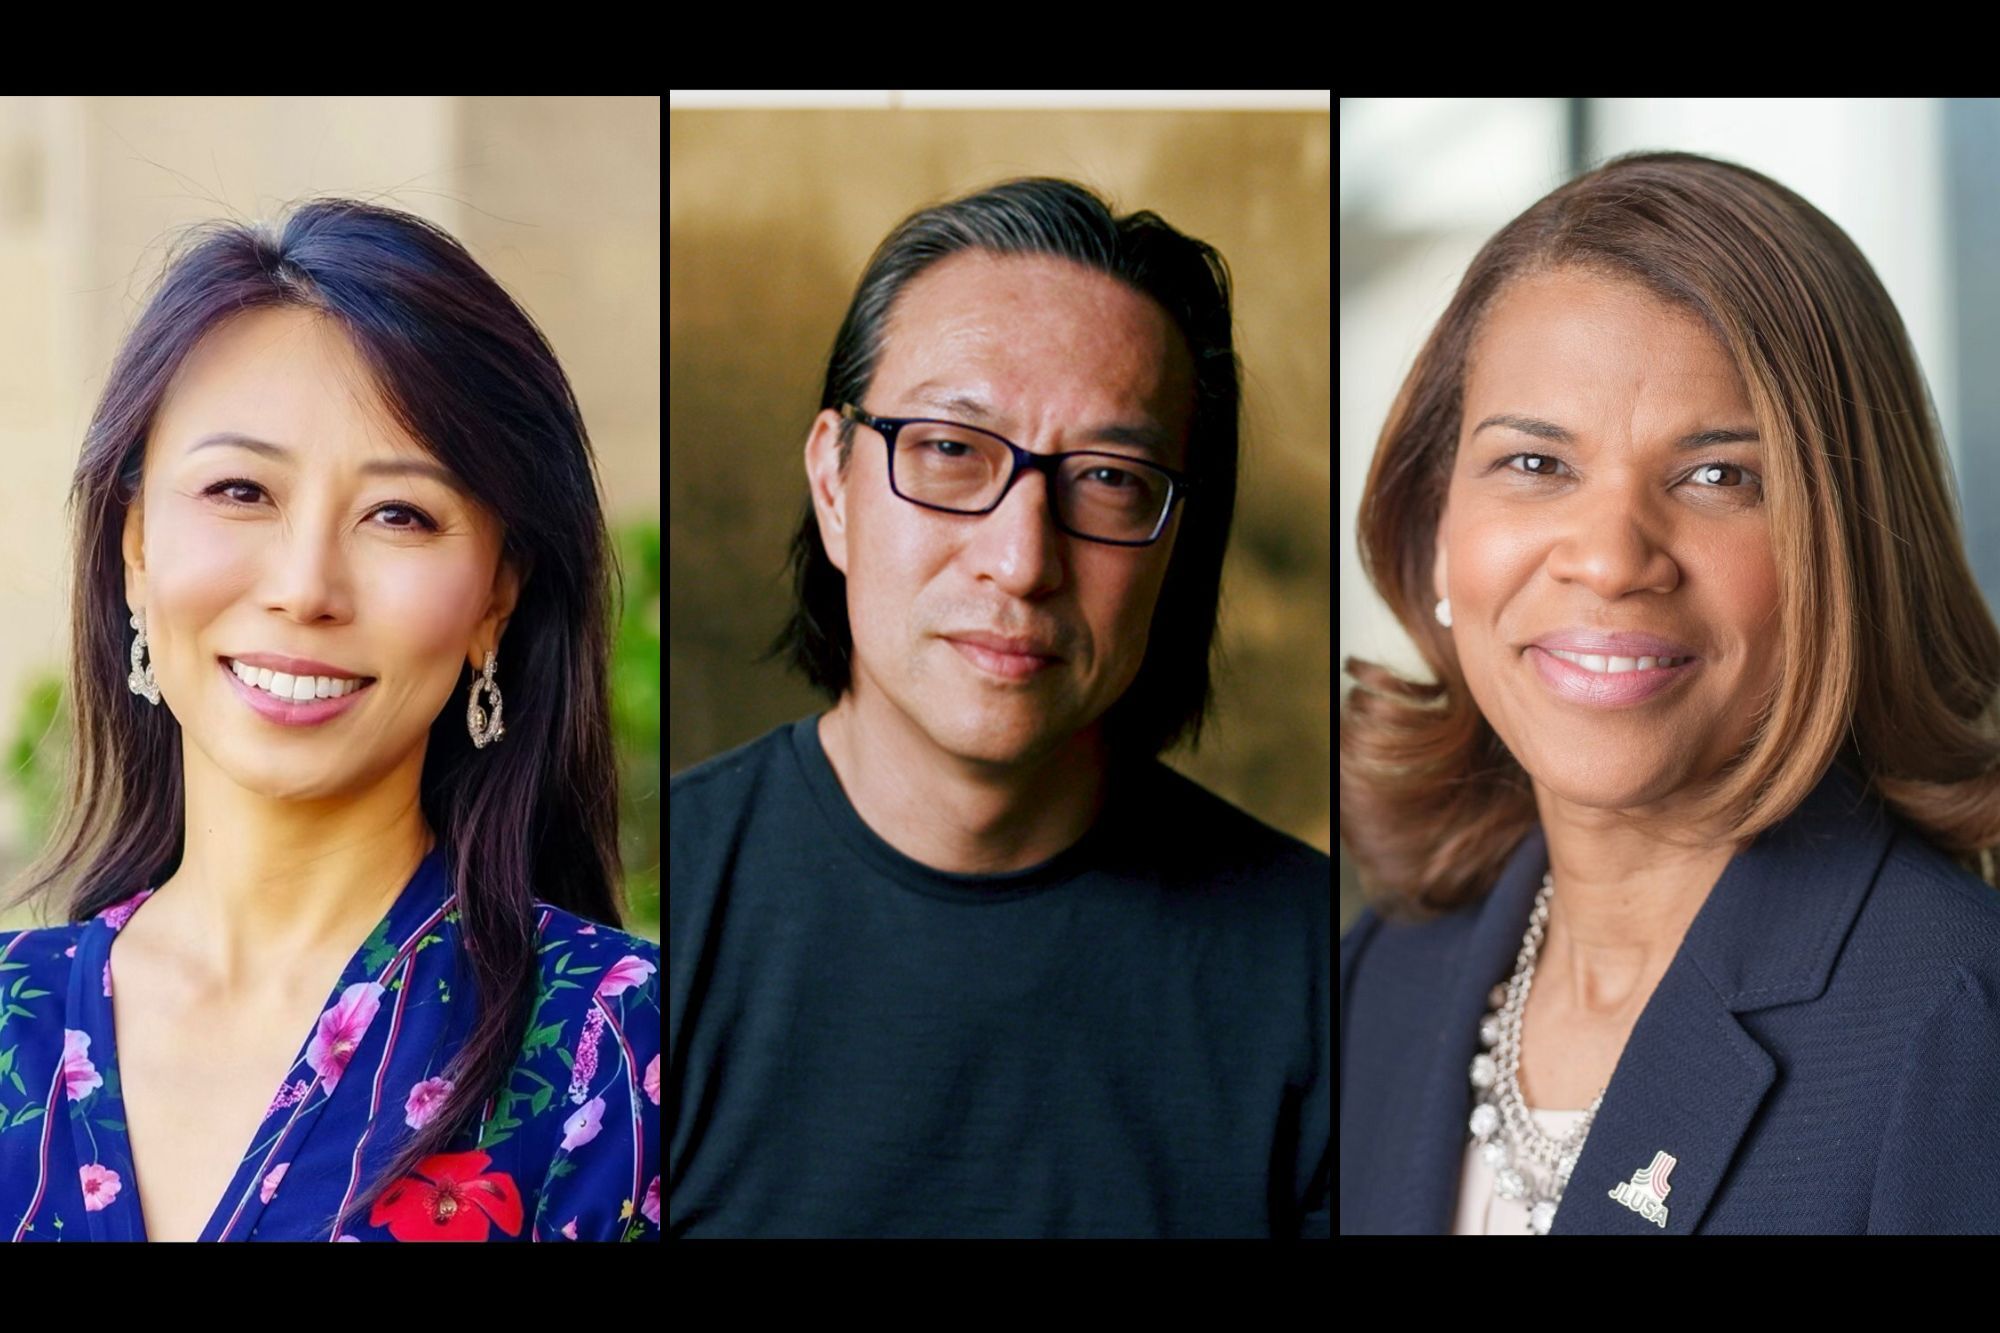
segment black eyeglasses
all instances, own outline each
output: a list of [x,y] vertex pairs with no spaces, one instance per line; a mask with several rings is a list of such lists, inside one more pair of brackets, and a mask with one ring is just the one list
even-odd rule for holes
[[[876,429],[886,441],[891,491],[907,502],[942,512],[976,515],[994,511],[1024,471],[1041,471],[1048,485],[1056,527],[1084,540],[1127,546],[1149,546],[1162,535],[1174,505],[1193,489],[1186,474],[1122,454],[1096,450],[1037,455],[990,431],[947,420],[875,417],[849,402],[840,408],[841,417]],[[903,432],[911,426],[923,427],[903,439]]]

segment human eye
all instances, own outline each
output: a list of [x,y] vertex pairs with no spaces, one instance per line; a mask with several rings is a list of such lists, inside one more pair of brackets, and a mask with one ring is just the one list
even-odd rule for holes
[[1133,472],[1107,465],[1097,465],[1088,469],[1084,476],[1094,483],[1112,489],[1126,489],[1139,484],[1140,478]]
[[1523,472],[1510,466],[1513,462],[1520,459],[1532,459],[1544,463],[1554,463],[1561,464],[1561,460],[1552,455],[1528,453],[1518,453],[1501,458],[1498,465],[1516,474],[1539,478],[1553,477],[1554,473],[1540,470]]
[[1711,474],[1717,471],[1741,473],[1744,479],[1744,485],[1720,488],[1727,490],[1733,490],[1754,488],[1761,491],[1761,482],[1756,473],[1737,464],[1717,460],[1700,464],[1689,474],[1691,478],[1701,477],[1705,480],[1712,480]]
[[[437,524],[421,510],[405,502],[391,502],[377,507],[374,513],[379,514],[388,511],[400,511],[409,516],[412,522],[383,524],[391,531],[438,530]],[[236,507],[255,507],[255,501],[233,499],[226,492],[241,489],[264,493],[261,485],[242,478],[220,480],[203,491],[204,496],[217,496],[220,503]]]

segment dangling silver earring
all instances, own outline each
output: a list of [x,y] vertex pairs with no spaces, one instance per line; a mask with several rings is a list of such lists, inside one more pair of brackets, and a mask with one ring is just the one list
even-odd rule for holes
[[1435,616],[1440,625],[1449,628],[1452,624],[1449,598],[1438,600],[1435,609]]
[[[473,679],[469,696],[467,715],[468,729],[476,748],[482,749],[489,743],[498,741],[504,734],[501,718],[502,698],[494,678],[498,654],[490,649],[486,655],[483,674]],[[487,716],[479,705],[479,692],[482,686],[491,693],[490,728]]]
[[129,622],[138,632],[130,653],[131,672],[128,678],[128,687],[131,692],[147,699],[153,706],[158,706],[161,698],[151,662],[146,662],[142,669],[141,663],[147,648],[143,611],[133,611]]

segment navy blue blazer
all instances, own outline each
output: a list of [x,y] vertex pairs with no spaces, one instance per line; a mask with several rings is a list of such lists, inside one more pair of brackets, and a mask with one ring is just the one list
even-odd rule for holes
[[[1798,809],[1730,860],[1629,1035],[1549,1234],[1776,1233],[2000,1233],[2000,892],[1961,869],[1836,763]],[[1515,850],[1488,896],[1429,923],[1386,923],[1367,908],[1340,940],[1339,1229],[1342,1234],[1450,1234],[1474,1104],[1469,1076],[1489,990],[1510,977],[1549,858],[1539,824]],[[1611,1195],[1662,1154],[1677,1159],[1666,1185],[1664,1229]]]

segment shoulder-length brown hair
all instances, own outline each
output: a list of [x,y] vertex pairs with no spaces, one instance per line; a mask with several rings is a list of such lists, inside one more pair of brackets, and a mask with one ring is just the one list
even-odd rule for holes
[[[1837,760],[1964,867],[1992,884],[2000,835],[2000,633],[1967,564],[1954,487],[1933,405],[1899,313],[1867,260],[1839,226],[1785,185],[1733,163],[1682,152],[1640,152],[1615,158],[1546,195],[1487,241],[1419,353],[1382,428],[1359,508],[1358,543],[1364,570],[1413,640],[1438,683],[1405,680],[1377,664],[1348,657],[1340,733],[1340,830],[1370,905],[1387,918],[1421,921],[1481,897],[1539,815],[1527,773],[1476,708],[1447,633],[1433,618],[1432,569],[1436,533],[1459,436],[1468,355],[1495,300],[1515,282],[1560,269],[1634,283],[1702,319],[1742,372],[1765,447],[1770,524],[1781,593],[1781,679],[1751,734],[1679,828],[1729,828],[1731,840],[1748,840],[1785,818]],[[1635,817],[1634,825],[1666,841],[1685,841],[1684,832]]]

